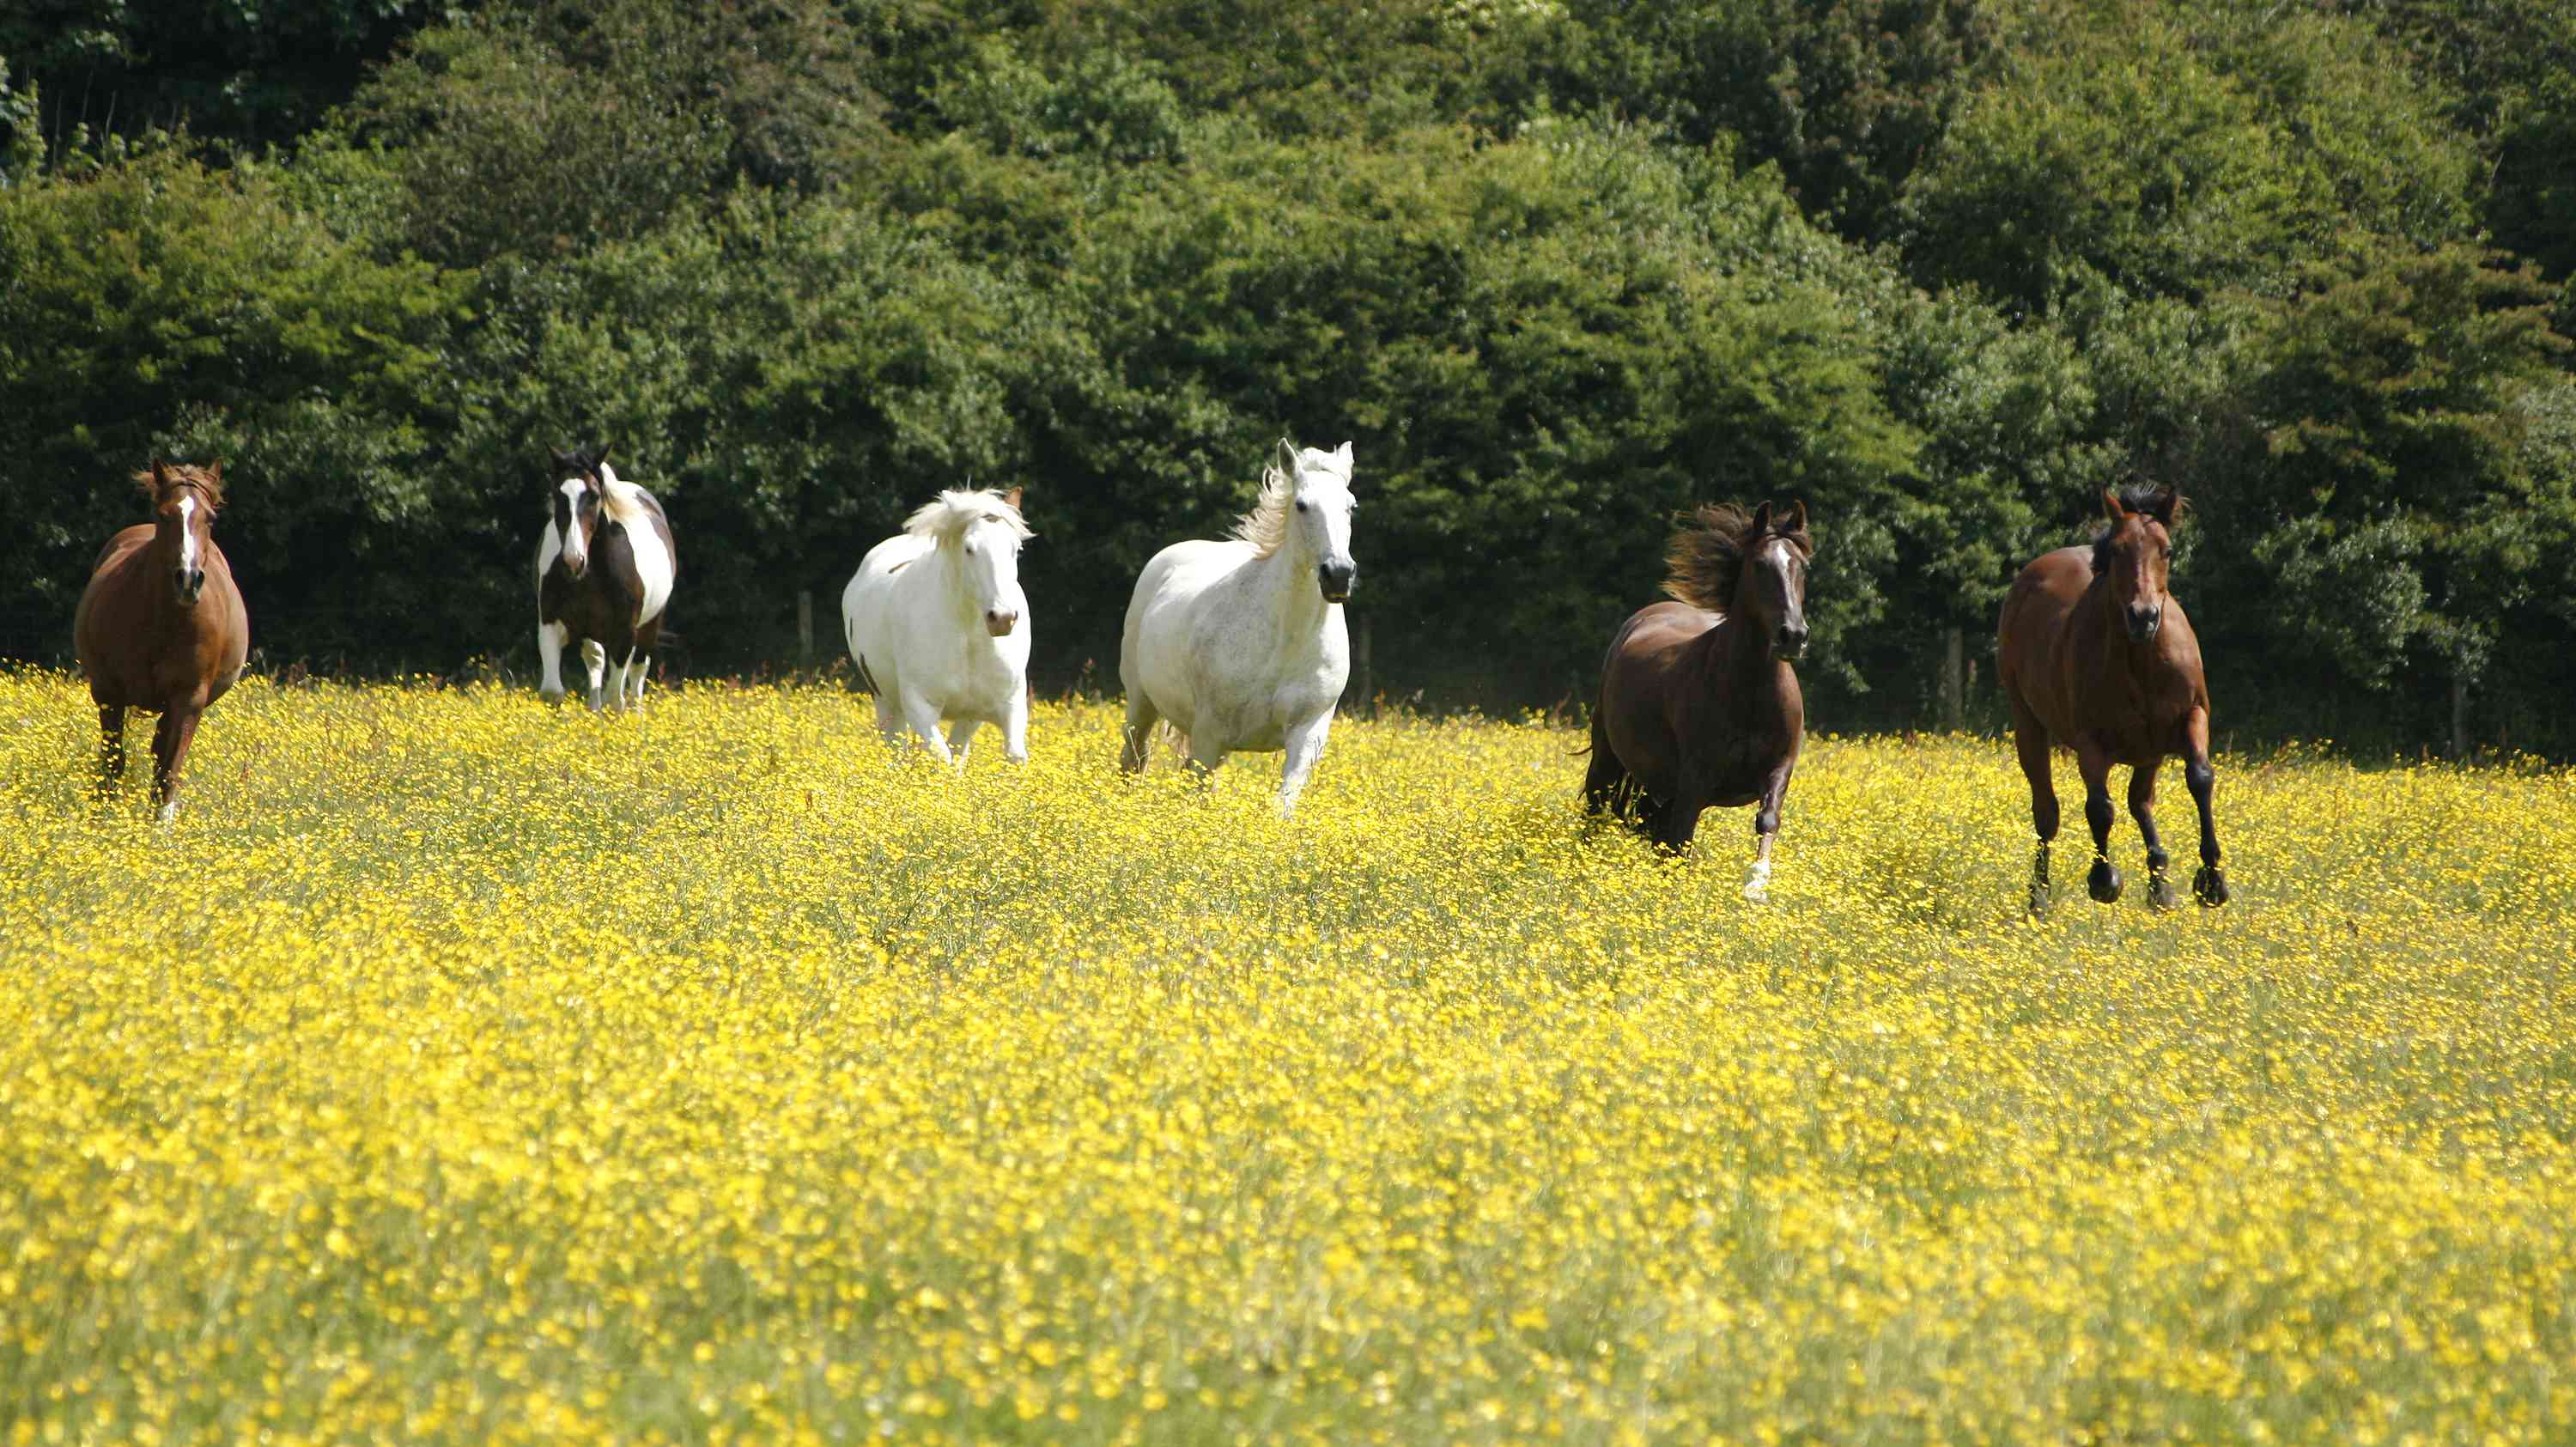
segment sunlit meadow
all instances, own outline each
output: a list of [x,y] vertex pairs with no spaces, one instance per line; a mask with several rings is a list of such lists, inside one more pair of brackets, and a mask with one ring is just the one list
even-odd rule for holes
[[[1276,756],[1239,759],[1204,793],[1170,768],[1121,781],[1111,707],[1042,706],[1025,771],[982,751],[961,779],[876,743],[863,700],[830,689],[702,688],[658,696],[641,719],[597,719],[502,689],[244,687],[209,715],[178,824],[83,798],[92,719],[72,679],[18,671],[0,684],[0,1441],[819,1441],[2564,1441],[2576,1432],[2576,775],[2545,770],[2357,769],[2312,752],[2219,761],[2233,906],[2153,915],[2124,819],[2130,900],[2105,910],[2081,898],[2081,847],[2062,849],[2055,917],[2022,921],[2027,812],[2007,747],[1993,740],[1812,740],[1791,795],[1770,907],[1738,896],[1750,816],[1714,814],[1690,863],[1579,826],[1573,731],[1529,724],[1343,721],[1295,821],[1275,818]],[[2165,818],[2178,859],[2197,837],[2176,778]]]

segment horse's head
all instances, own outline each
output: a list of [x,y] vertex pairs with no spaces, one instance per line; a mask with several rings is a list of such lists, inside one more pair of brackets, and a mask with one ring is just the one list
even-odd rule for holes
[[561,562],[569,576],[577,580],[586,574],[591,539],[603,497],[603,484],[600,471],[609,450],[603,445],[598,461],[581,452],[568,453],[552,448],[550,511],[561,550]]
[[1019,511],[1023,490],[1015,486],[1006,492],[965,494],[973,511],[960,533],[961,562],[972,601],[991,637],[1006,637],[1013,633],[1027,614],[1027,601],[1018,579],[1017,562],[1022,541],[1031,535]]
[[2136,484],[2102,493],[2109,526],[2095,539],[2092,562],[2094,574],[2107,580],[2110,606],[2133,642],[2146,643],[2157,638],[2166,608],[2172,528],[2184,508],[2184,501],[2171,486]]
[[1356,507],[1351,486],[1354,450],[1348,441],[1332,452],[1297,446],[1282,438],[1278,471],[1283,478],[1289,502],[1287,530],[1304,556],[1313,558],[1319,588],[1326,603],[1345,603],[1355,587],[1357,566],[1350,549],[1352,522]]
[[185,466],[172,467],[155,458],[139,482],[152,500],[155,512],[155,547],[169,567],[174,596],[182,606],[193,607],[201,595],[205,580],[204,560],[211,545],[211,523],[222,502],[221,462],[205,469]]
[[1758,506],[1740,543],[1744,564],[1734,612],[1754,624],[1757,636],[1766,639],[1775,655],[1790,662],[1801,658],[1810,634],[1804,610],[1808,568],[1814,550],[1803,500],[1795,500],[1787,511],[1775,514],[1768,501]]

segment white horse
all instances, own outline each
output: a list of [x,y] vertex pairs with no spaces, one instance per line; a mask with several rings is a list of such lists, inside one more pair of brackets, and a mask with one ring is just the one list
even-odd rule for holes
[[1350,667],[1344,608],[1358,571],[1350,553],[1353,453],[1349,442],[1330,453],[1281,441],[1278,463],[1265,468],[1260,500],[1224,541],[1187,541],[1166,547],[1145,565],[1126,613],[1120,667],[1127,703],[1122,768],[1142,771],[1157,717],[1168,718],[1187,736],[1191,763],[1201,771],[1214,770],[1229,751],[1285,751],[1279,807],[1288,814],[1320,756]]
[[[940,762],[962,765],[975,730],[987,721],[1003,729],[1008,760],[1025,763],[1028,696],[1026,673],[1031,637],[1027,603],[1016,573],[1020,544],[1033,535],[1020,514],[1021,490],[946,490],[907,519],[906,531],[871,548],[843,592],[844,639],[874,694],[877,724],[890,742],[899,742],[907,725]],[[938,734],[943,718],[956,721],[947,743]]]

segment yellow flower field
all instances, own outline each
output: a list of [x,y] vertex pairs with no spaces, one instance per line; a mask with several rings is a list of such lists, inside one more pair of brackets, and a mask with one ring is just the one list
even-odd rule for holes
[[[1510,723],[1341,722],[1296,820],[1275,818],[1276,755],[1238,759],[1203,793],[1165,762],[1135,784],[1117,777],[1114,706],[1042,706],[1023,772],[988,741],[961,780],[877,743],[862,700],[832,690],[699,688],[657,697],[641,719],[598,719],[496,689],[243,687],[208,715],[179,823],[156,830],[137,791],[104,810],[84,799],[92,717],[73,679],[22,670],[0,687],[0,1441],[1579,1441],[2540,1442],[2576,1434],[2576,779],[2566,771],[2359,770],[2314,753],[2220,759],[2219,810],[2236,904],[2152,915],[2133,829],[2116,836],[2131,897],[2107,910],[2082,899],[2082,844],[2060,846],[2056,915],[2022,921],[2028,816],[2008,747],[1992,739],[1812,740],[1790,797],[1770,907],[1739,898],[1750,813],[1713,815],[1684,864],[1577,821],[1578,733]],[[2167,843],[2187,863],[2197,838],[2177,771],[2166,787]]]

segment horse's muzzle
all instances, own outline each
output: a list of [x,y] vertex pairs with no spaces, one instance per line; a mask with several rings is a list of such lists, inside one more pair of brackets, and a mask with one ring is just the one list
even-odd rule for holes
[[1809,630],[1802,624],[1787,624],[1778,629],[1774,642],[1774,651],[1781,659],[1794,662],[1802,658],[1809,636]]
[[2144,643],[2154,640],[2160,630],[2162,606],[2132,606],[2123,611],[2128,635],[2133,642]]
[[985,624],[990,635],[996,637],[1007,637],[1017,626],[1021,615],[1016,610],[996,610],[986,611]]
[[192,605],[198,601],[203,589],[205,575],[203,569],[174,569],[173,577],[174,589],[179,600],[183,603]]
[[1352,563],[1325,563],[1318,566],[1319,586],[1323,597],[1329,603],[1339,604],[1347,601],[1355,586],[1356,565]]

